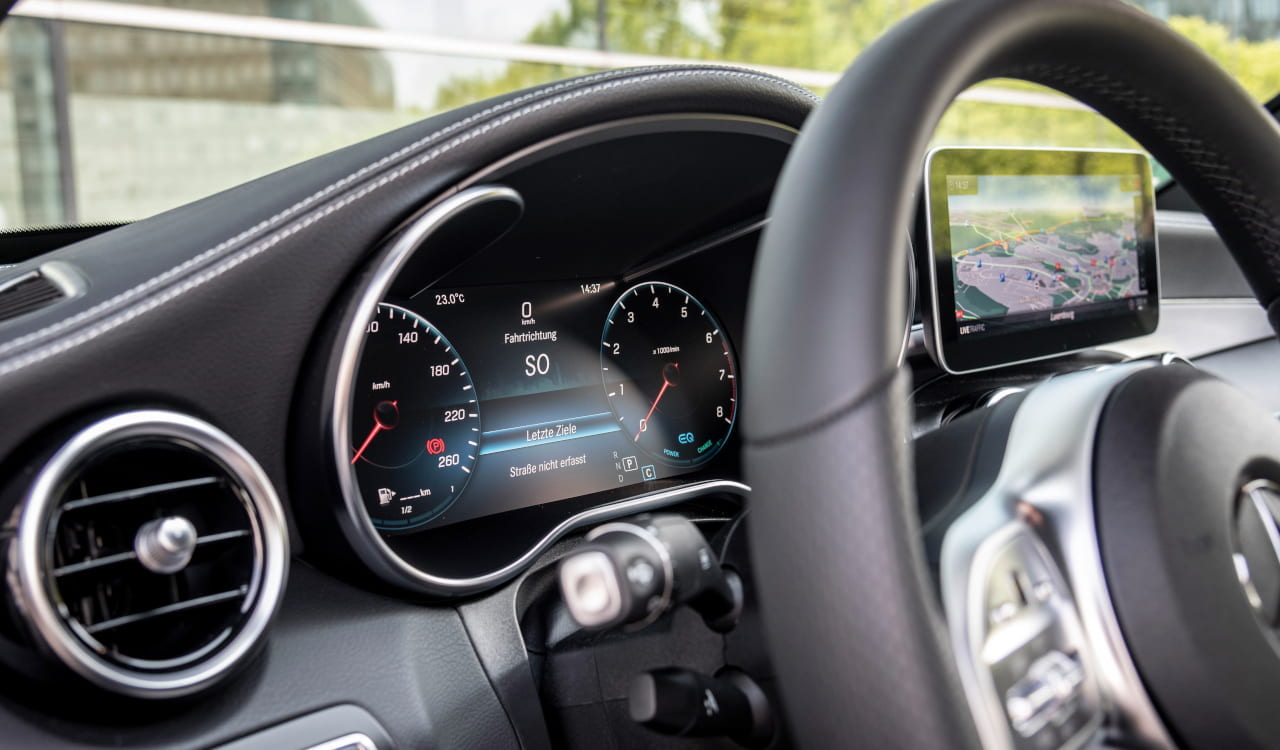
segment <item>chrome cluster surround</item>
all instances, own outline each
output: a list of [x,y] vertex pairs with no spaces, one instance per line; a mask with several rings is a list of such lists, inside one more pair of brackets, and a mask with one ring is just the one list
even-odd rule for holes
[[[181,413],[161,410],[140,410],[118,414],[92,424],[72,436],[43,466],[16,512],[16,533],[9,546],[7,583],[14,600],[38,645],[74,672],[100,688],[136,698],[159,699],[191,694],[213,685],[248,658],[261,641],[281,602],[288,570],[289,548],[287,527],[281,503],[267,475],[254,458],[229,435],[206,422]],[[242,610],[246,613],[233,635],[189,665],[167,668],[160,663],[134,668],[101,657],[74,631],[81,626],[72,620],[53,583],[52,533],[58,510],[58,502],[73,476],[106,450],[139,439],[169,443],[202,454],[224,471],[246,511],[252,526],[254,568]]]

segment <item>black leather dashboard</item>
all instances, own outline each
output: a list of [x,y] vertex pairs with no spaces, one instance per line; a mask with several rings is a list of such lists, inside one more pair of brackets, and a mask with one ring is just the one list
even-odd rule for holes
[[[161,406],[201,417],[224,430],[258,458],[290,509],[295,563],[281,612],[264,653],[226,686],[203,700],[146,707],[84,691],[72,707],[59,700],[58,690],[4,691],[0,735],[16,745],[208,747],[327,706],[351,703],[367,709],[402,747],[517,747],[516,733],[494,690],[500,675],[487,674],[455,609],[361,591],[306,564],[314,539],[299,535],[292,518],[333,500],[298,488],[289,465],[310,461],[293,431],[312,409],[305,384],[319,377],[311,351],[332,336],[330,311],[341,304],[381,241],[414,211],[453,192],[460,183],[522,149],[572,131],[637,116],[704,114],[756,119],[798,129],[815,101],[806,90],[757,73],[711,67],[631,70],[590,76],[475,105],[405,128],[31,261],[31,267],[55,258],[76,266],[87,280],[85,294],[0,325],[0,448],[4,511],[19,504],[32,475],[62,436],[96,416],[127,408]],[[698,213],[698,205],[685,205],[685,219],[641,223],[668,231],[672,246],[761,212],[781,157],[762,153],[754,167],[744,151],[733,184],[714,183],[721,213]],[[645,187],[663,195],[662,180],[685,180],[694,187],[708,172],[700,150],[675,141],[662,174]],[[611,221],[590,220],[584,232],[608,232]],[[633,236],[633,253],[652,251],[652,242]],[[601,259],[618,248],[602,247]]]

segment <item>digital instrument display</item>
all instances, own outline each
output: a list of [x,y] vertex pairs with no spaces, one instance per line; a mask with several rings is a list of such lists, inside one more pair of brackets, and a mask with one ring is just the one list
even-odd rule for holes
[[516,509],[689,473],[713,458],[730,438],[737,412],[736,364],[728,338],[714,316],[689,291],[655,280],[627,286],[613,281],[570,282],[426,290],[409,299],[384,300],[368,318],[350,406],[349,462],[373,526],[387,535],[433,528]]
[[1152,181],[1147,156],[1134,152],[948,148],[932,151],[926,166],[929,243],[928,272],[931,283],[931,329],[926,327],[926,342],[938,363],[950,372],[965,372],[1060,354],[1152,332],[1158,321],[1158,282]]

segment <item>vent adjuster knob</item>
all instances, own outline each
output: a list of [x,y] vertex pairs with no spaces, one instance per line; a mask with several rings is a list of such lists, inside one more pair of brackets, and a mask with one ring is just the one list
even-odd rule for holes
[[164,575],[174,574],[184,569],[192,558],[196,547],[198,536],[196,528],[191,521],[181,516],[172,516],[148,522],[140,527],[135,537],[134,550],[139,561],[145,568],[154,573]]

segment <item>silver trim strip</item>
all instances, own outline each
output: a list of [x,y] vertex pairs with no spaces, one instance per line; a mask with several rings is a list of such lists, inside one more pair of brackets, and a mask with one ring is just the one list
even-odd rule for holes
[[1025,392],[1026,388],[1011,386],[1007,386],[997,388],[980,396],[975,407],[978,409],[992,407],[1006,399],[1021,393]]
[[1216,230],[1208,219],[1201,213],[1190,211],[1163,209],[1158,209],[1156,218],[1158,227],[1175,227],[1185,229],[1198,229],[1216,235]]
[[367,735],[361,732],[353,732],[312,746],[306,750],[378,750],[376,743]]
[[1114,351],[1130,357],[1145,356],[1159,352],[1173,351],[1188,357],[1196,358],[1255,342],[1274,338],[1275,332],[1270,326],[1265,309],[1254,298],[1234,298],[1212,299],[1161,299],[1160,322],[1156,330],[1147,336],[1101,345],[1099,349]]
[[[40,279],[42,276],[40,272],[36,270],[32,270],[22,274],[17,275],[7,279],[0,280],[0,294],[11,288],[29,281]],[[1,269],[8,266],[0,266]]]
[[[95,685],[118,693],[141,698],[165,698],[191,694],[218,681],[250,653],[264,635],[282,599],[289,562],[288,536],[281,503],[267,475],[255,459],[226,433],[205,422],[180,413],[157,410],[141,410],[116,415],[90,425],[69,439],[42,468],[20,507],[14,541],[10,546],[8,583],[19,606],[38,638],[60,661]],[[163,672],[127,669],[101,658],[71,627],[79,625],[62,618],[53,589],[52,559],[48,544],[48,527],[67,479],[88,457],[107,446],[138,437],[166,438],[193,446],[205,452],[232,475],[245,494],[240,497],[254,526],[256,570],[243,606],[251,610],[240,631],[201,662],[185,668]],[[141,666],[165,668],[159,663],[137,662]]]

